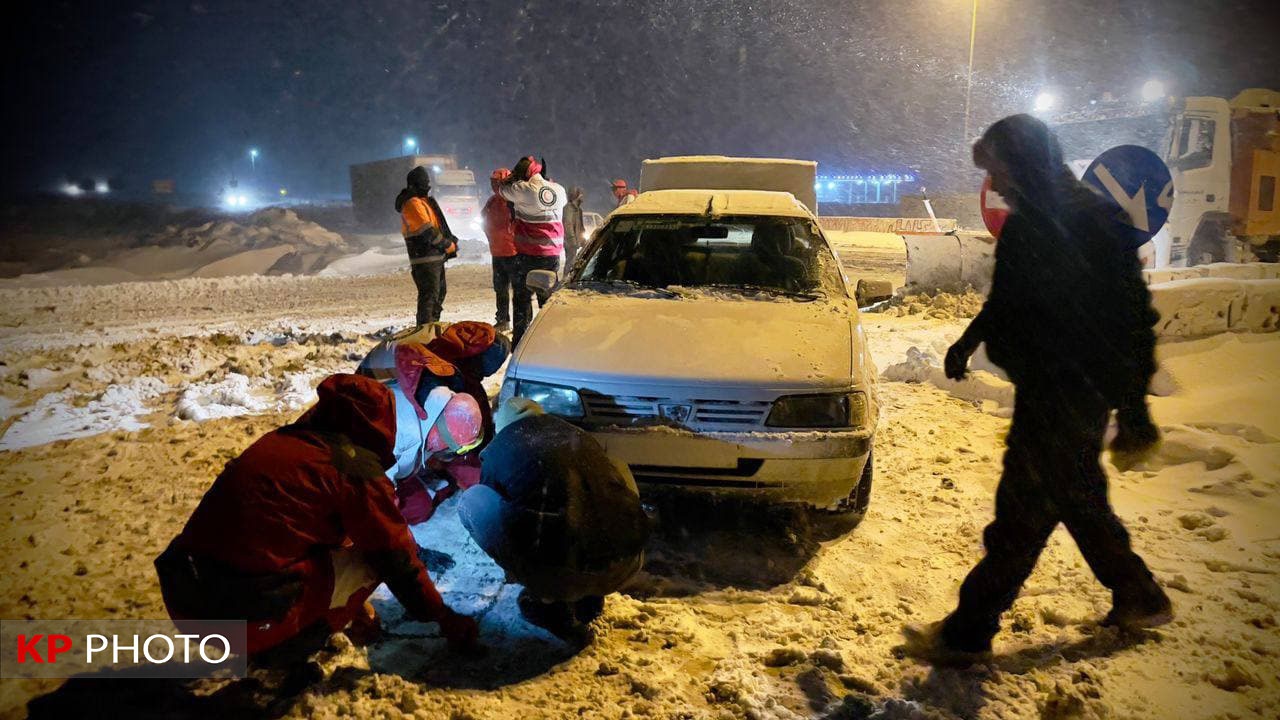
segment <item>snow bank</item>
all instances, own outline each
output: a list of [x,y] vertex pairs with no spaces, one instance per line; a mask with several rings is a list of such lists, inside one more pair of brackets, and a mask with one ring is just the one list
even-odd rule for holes
[[89,436],[113,430],[136,431],[148,426],[137,418],[149,412],[148,403],[168,391],[170,387],[157,377],[143,376],[124,384],[111,384],[101,393],[85,402],[83,396],[69,390],[46,394],[38,400],[32,408],[21,415],[0,438],[0,450],[14,450],[66,439]]
[[403,249],[372,248],[361,253],[341,258],[331,263],[317,274],[323,277],[344,277],[378,275],[408,270],[407,258]]
[[932,351],[912,346],[907,352],[906,360],[886,367],[881,376],[886,380],[902,382],[931,384],[958,398],[979,404],[993,414],[1006,417],[1011,413],[1014,397],[1014,386],[991,372],[976,367],[979,363],[971,363],[971,371],[962,381],[953,381],[946,378],[940,358]]
[[179,419],[197,422],[246,415],[300,410],[316,401],[315,385],[330,373],[312,370],[307,372],[285,373],[280,379],[262,378],[252,379],[240,373],[229,373],[220,380],[189,384],[184,387],[177,403],[175,414]]
[[1255,279],[1273,279],[1280,278],[1280,264],[1270,263],[1215,263],[1185,268],[1166,268],[1142,271],[1148,285],[1153,285],[1173,281],[1200,278]]
[[1273,332],[1280,323],[1280,279],[1233,279],[1222,277],[1204,277],[1163,282],[1151,286],[1154,307],[1162,316],[1156,327],[1157,334],[1162,337],[1198,337],[1227,332]]

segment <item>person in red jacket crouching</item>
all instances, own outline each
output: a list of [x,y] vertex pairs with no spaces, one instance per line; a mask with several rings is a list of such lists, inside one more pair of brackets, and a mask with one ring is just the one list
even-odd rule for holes
[[229,463],[200,502],[181,533],[155,561],[166,609],[175,621],[202,619],[239,619],[247,621],[247,651],[250,658],[300,636],[322,640],[353,623],[366,626],[375,621],[366,600],[378,585],[384,582],[412,617],[425,622],[437,622],[452,648],[466,648],[478,637],[475,620],[448,609],[429,577],[384,471],[394,464],[395,410],[391,391],[371,378],[339,373],[320,384],[317,403],[294,423],[268,433]]

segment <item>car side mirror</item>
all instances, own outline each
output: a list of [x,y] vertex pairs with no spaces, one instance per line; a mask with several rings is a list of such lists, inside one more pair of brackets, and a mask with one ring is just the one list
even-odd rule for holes
[[893,289],[892,282],[887,280],[879,280],[859,279],[856,286],[855,299],[858,306],[864,308],[879,302],[891,299],[893,295]]
[[557,284],[558,280],[557,274],[553,271],[547,270],[532,270],[526,276],[526,286],[534,290],[549,294]]

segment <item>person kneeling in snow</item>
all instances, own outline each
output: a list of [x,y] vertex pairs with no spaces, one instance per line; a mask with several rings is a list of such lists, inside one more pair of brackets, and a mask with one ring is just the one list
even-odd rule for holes
[[534,401],[515,397],[501,407],[496,418],[498,432],[482,454],[481,483],[461,494],[459,509],[461,520],[481,548],[507,572],[508,579],[525,586],[518,603],[525,618],[560,635],[579,630],[603,610],[603,596],[618,590],[641,566],[649,527],[634,480],[626,466],[613,462],[599,443],[589,434],[558,417],[547,415]]
[[165,605],[172,619],[239,619],[247,621],[247,651],[251,657],[296,638],[304,646],[354,623],[360,629],[377,628],[367,597],[384,582],[412,617],[425,622],[436,621],[452,647],[466,647],[478,636],[476,622],[447,608],[418,556],[417,545],[397,506],[396,495],[382,473],[395,464],[395,409],[391,391],[371,379],[354,375],[333,375],[319,385],[317,403],[297,421],[263,436],[223,469],[178,536],[155,561]]
[[436,506],[459,488],[466,489],[479,481],[479,450],[494,433],[492,416],[483,380],[499,370],[510,352],[510,342],[486,322],[461,322],[452,324],[435,323],[400,334],[376,346],[362,362],[356,372],[379,380],[392,389],[396,401],[397,419],[396,466],[386,473],[396,486],[402,509],[411,525],[427,521]]

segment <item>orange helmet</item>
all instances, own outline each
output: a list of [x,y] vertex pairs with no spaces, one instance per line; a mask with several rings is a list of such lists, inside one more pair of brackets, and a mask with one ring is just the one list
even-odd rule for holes
[[491,180],[491,186],[494,192],[497,192],[497,187],[508,180],[512,174],[511,170],[504,168],[498,168],[493,171],[490,178]]

